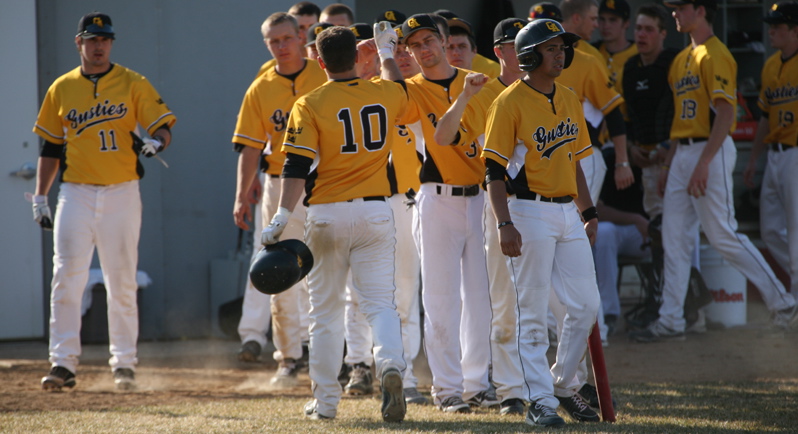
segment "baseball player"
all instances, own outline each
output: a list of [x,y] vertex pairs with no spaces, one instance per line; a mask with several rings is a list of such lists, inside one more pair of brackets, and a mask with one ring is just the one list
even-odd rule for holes
[[[433,18],[425,13],[409,17],[402,26],[405,44],[423,72],[406,81],[410,97],[417,110],[416,120],[421,121],[421,132],[415,135],[424,137],[424,146],[418,149],[424,157],[420,174],[421,187],[416,197],[417,214],[414,218],[414,235],[419,249],[422,273],[422,296],[425,309],[425,347],[433,378],[432,393],[435,405],[445,412],[470,412],[468,401],[475,405],[489,406],[500,404],[488,382],[490,304],[483,242],[482,214],[484,206],[484,196],[480,187],[484,165],[479,157],[479,145],[471,131],[483,128],[484,120],[475,120],[473,130],[470,124],[453,146],[439,146],[434,142],[435,125],[462,90],[468,72],[448,65],[444,52],[444,40]],[[477,112],[483,114],[491,101],[475,98],[471,103],[479,105]]]
[[288,10],[288,14],[292,16],[296,19],[299,29],[299,34],[303,45],[307,42],[306,38],[308,29],[314,24],[318,22],[321,12],[320,8],[314,3],[307,1],[302,1],[295,4]]
[[[476,45],[474,39],[473,28],[470,23],[461,19],[454,13],[445,9],[436,10],[431,16],[439,23],[439,29],[444,36],[446,42],[447,50],[446,54],[450,64],[453,66],[482,73],[492,78],[496,78],[500,73],[500,65],[496,62],[476,52]],[[457,64],[456,59],[450,58],[450,39],[452,35],[464,36],[470,40],[469,43],[472,49],[473,55],[464,54],[472,58],[469,65],[465,64],[461,65]],[[458,38],[457,45],[461,45],[460,50],[467,50],[466,43],[462,38]],[[447,26],[443,26],[439,21],[447,22]],[[449,24],[453,25],[454,29],[450,29]],[[440,21],[438,17],[444,18]],[[455,60],[454,64],[451,60]]]
[[[507,256],[518,301],[518,347],[524,378],[524,387],[530,404],[526,420],[528,424],[554,427],[564,425],[564,421],[555,411],[560,404],[579,421],[598,421],[598,416],[580,398],[574,381],[580,360],[585,357],[588,337],[598,311],[599,299],[590,245],[595,237],[597,218],[579,162],[592,152],[579,99],[566,87],[554,81],[562,70],[571,66],[574,50],[572,45],[580,37],[568,32],[555,20],[540,19],[530,23],[517,35],[515,43],[520,67],[528,73],[524,79],[516,82],[498,96],[489,110],[483,156],[486,160],[486,177],[489,197],[496,220],[502,252]],[[567,312],[559,342],[555,364],[550,369],[545,354],[548,348],[547,307],[552,285]],[[509,178],[516,196],[507,198],[504,180]],[[559,276],[561,283],[553,286],[554,274]]]
[[[50,87],[42,103],[33,131],[44,140],[39,159],[33,209],[34,220],[46,229],[54,229],[54,272],[52,282],[49,357],[52,369],[41,381],[43,390],[55,391],[76,386],[75,376],[80,352],[81,301],[95,247],[101,264],[107,295],[111,365],[116,389],[124,390],[135,389],[135,368],[137,361],[138,311],[136,278],[142,207],[139,189],[143,168],[138,159],[139,152],[151,157],[164,150],[171,141],[171,128],[177,120],[157,92],[145,77],[110,60],[115,34],[110,16],[93,11],[81,18],[74,41],[80,56],[81,65],[58,78]],[[56,214],[54,220],[47,202],[47,195],[62,162],[64,162]],[[140,125],[151,138],[140,138],[133,133]]]
[[769,151],[760,198],[760,221],[762,238],[771,253],[782,268],[790,273],[792,295],[798,293],[798,169],[798,122],[794,119],[798,113],[798,61],[795,55],[798,51],[798,3],[793,0],[774,4],[763,20],[769,25],[769,38],[771,46],[779,51],[769,58],[762,71],[762,88],[759,99],[759,105],[764,114],[759,123],[753,149],[744,174],[746,184],[752,189],[757,159],[768,146]]
[[[522,376],[516,336],[517,306],[516,298],[508,268],[500,249],[497,224],[490,206],[490,201],[485,201],[484,219],[486,260],[489,278],[490,300],[492,312],[490,340],[492,367],[492,381],[496,388],[496,393],[501,400],[500,413],[504,415],[523,415],[525,410],[523,388],[519,380]],[[476,90],[484,97],[494,99],[511,84],[522,78],[526,74],[519,67],[514,45],[515,38],[527,21],[515,18],[508,18],[498,23],[494,30],[494,52],[501,63],[501,73],[499,77],[488,82],[479,90],[483,81],[467,81],[468,85],[438,123],[435,135],[436,141],[442,145],[448,145],[456,138],[466,106],[473,95],[471,91]],[[484,143],[484,134],[479,138]]]
[[[283,168],[280,207],[262,234],[263,244],[274,243],[281,234],[313,168],[313,180],[308,184],[306,234],[306,241],[315,258],[315,265],[308,276],[311,301],[310,350],[310,376],[313,383],[313,399],[304,406],[305,415],[313,419],[330,419],[336,416],[341,389],[337,379],[339,363],[343,355],[344,295],[340,289],[345,284],[347,272],[351,269],[360,307],[372,328],[376,369],[381,381],[383,393],[381,412],[384,420],[398,422],[404,418],[406,406],[403,395],[401,371],[405,369],[402,353],[400,322],[394,303],[394,224],[391,210],[385,199],[390,193],[387,168],[392,136],[389,132],[390,125],[401,124],[408,107],[406,92],[401,85],[385,80],[371,82],[357,78],[355,70],[356,40],[351,30],[336,26],[323,31],[316,39],[320,62],[330,81],[300,98],[294,105],[283,147],[287,157]],[[386,22],[375,34],[385,78],[401,80],[401,75],[392,58],[397,36]]]
[[318,52],[315,43],[317,35],[327,28],[331,27],[334,25],[326,22],[319,22],[312,25],[309,28],[307,32],[306,39],[307,42],[304,45],[306,50],[307,58],[313,60],[318,60]]
[[589,43],[594,32],[598,27],[598,4],[597,0],[561,0],[559,7],[561,11],[562,21],[562,25],[567,31],[575,33],[584,40],[579,42],[574,46],[577,50],[594,57],[603,64],[605,62],[604,58],[598,50]]
[[344,26],[348,27],[354,23],[354,14],[351,8],[341,3],[333,3],[324,8],[321,13],[319,19],[320,22],[326,22],[338,26]]
[[[267,142],[281,143],[293,103],[302,95],[324,83],[324,74],[316,62],[303,58],[296,19],[289,15],[281,12],[273,14],[265,20],[262,29],[265,41],[276,62],[274,68],[268,70],[251,83],[242,103],[232,141],[240,154],[237,172],[236,195],[233,212],[236,225],[245,230],[249,228],[247,222],[252,220],[250,206],[247,200],[247,193],[258,169],[260,159]],[[297,360],[302,357],[302,330],[300,312],[301,282],[288,290],[270,297],[274,344],[276,348],[274,356],[279,365],[278,371],[272,379],[272,384],[281,387],[291,387],[296,384]],[[268,317],[262,313],[270,299],[251,287],[247,287],[239,330],[243,345],[238,357],[246,361],[250,352],[254,360],[266,342],[264,331],[268,325]],[[279,193],[280,179],[276,176],[284,156],[278,152],[271,152],[261,211],[263,218],[267,218],[275,212]],[[302,239],[303,222],[298,215],[291,223],[288,233],[290,237]]]
[[[593,44],[599,51],[606,63],[610,81],[617,92],[623,96],[623,74],[624,66],[629,58],[635,55],[638,51],[634,42],[626,39],[626,32],[630,23],[631,8],[625,0],[602,0],[599,7],[598,28],[602,38]],[[621,107],[624,117],[628,118],[625,103]]]
[[688,287],[693,232],[700,223],[711,245],[759,289],[766,304],[773,314],[773,325],[787,328],[798,313],[793,295],[787,293],[761,254],[746,236],[738,233],[733,204],[732,175],[736,158],[736,149],[730,133],[735,127],[737,64],[723,43],[713,34],[712,24],[717,7],[716,0],[681,0],[667,3],[672,8],[678,32],[690,34],[691,44],[678,54],[670,67],[669,79],[674,95],[675,110],[670,137],[680,143],[670,149],[659,183],[664,186],[663,221],[664,273],[663,302],[659,312],[659,319],[644,330],[629,334],[636,341],[648,342],[666,339],[685,340],[684,298]]

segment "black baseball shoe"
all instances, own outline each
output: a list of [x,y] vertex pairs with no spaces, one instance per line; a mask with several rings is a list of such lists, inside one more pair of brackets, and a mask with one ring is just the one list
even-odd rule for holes
[[116,368],[113,372],[115,387],[118,390],[124,391],[128,391],[136,389],[136,384],[135,375],[133,370],[129,368]]
[[499,405],[500,401],[497,397],[493,389],[491,388],[480,392],[475,395],[467,400],[465,401],[471,406],[488,408]]
[[354,365],[349,375],[349,381],[345,388],[345,392],[349,395],[355,396],[368,395],[373,393],[373,378],[371,368],[362,362]]
[[416,387],[411,387],[409,388],[405,388],[404,391],[405,400],[407,404],[426,405],[429,403],[426,397],[420,393]]
[[461,396],[450,396],[443,399],[438,407],[442,411],[446,413],[471,413],[470,406],[462,400]]
[[350,379],[350,374],[353,368],[353,367],[345,363],[343,363],[338,375],[338,380],[342,387],[345,387],[348,383]]
[[564,419],[560,417],[554,408],[545,406],[537,402],[530,403],[525,422],[529,425],[536,426],[552,427],[554,428],[563,427],[565,424]]
[[[594,408],[600,408],[599,400],[596,387],[588,383],[584,383],[586,384],[577,392],[587,404]],[[617,403],[614,397],[612,397],[612,404],[614,409],[617,409]]]
[[47,376],[43,377],[41,381],[42,389],[46,391],[56,392],[61,391],[63,387],[72,388],[76,385],[76,375],[66,368],[59,366],[52,367]]
[[249,363],[257,362],[258,358],[261,353],[261,346],[258,342],[254,341],[246,341],[242,346],[238,352],[237,357],[239,361]]
[[383,374],[381,380],[382,398],[381,413],[384,421],[389,422],[400,422],[404,419],[406,412],[406,404],[403,392],[403,381],[400,372],[395,368],[387,368]]
[[599,422],[600,420],[598,415],[581,397],[581,396],[577,393],[569,397],[556,397],[560,402],[560,404],[574,420],[582,422]]
[[525,411],[525,407],[524,402],[520,399],[515,398],[511,398],[501,402],[500,415],[523,415]]

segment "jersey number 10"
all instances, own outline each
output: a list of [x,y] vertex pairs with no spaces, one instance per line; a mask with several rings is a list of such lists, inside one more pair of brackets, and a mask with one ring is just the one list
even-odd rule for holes
[[[362,134],[363,146],[370,151],[376,151],[382,149],[385,144],[387,132],[387,113],[385,108],[380,105],[368,105],[360,108],[360,121],[362,129]],[[358,152],[358,144],[355,140],[355,136],[350,108],[343,108],[338,113],[338,120],[343,124],[344,130],[344,137],[345,143],[341,147],[341,153],[351,154]]]

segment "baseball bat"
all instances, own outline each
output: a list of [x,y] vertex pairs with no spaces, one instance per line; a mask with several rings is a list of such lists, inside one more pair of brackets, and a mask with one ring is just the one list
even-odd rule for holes
[[598,322],[596,322],[589,337],[588,344],[592,367],[598,396],[599,400],[599,404],[602,420],[606,422],[614,422],[616,421],[606,367]]

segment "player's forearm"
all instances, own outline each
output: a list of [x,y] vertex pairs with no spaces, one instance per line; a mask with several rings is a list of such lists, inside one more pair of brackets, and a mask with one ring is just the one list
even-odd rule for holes
[[394,58],[386,58],[381,61],[381,78],[385,80],[396,81],[403,81],[404,78]]
[[247,203],[247,194],[256,175],[258,170],[261,156],[261,150],[248,146],[244,146],[239,154],[237,170],[236,191],[236,200],[242,203]]
[[707,143],[699,159],[700,164],[708,165],[722,145],[725,140],[734,121],[735,113],[735,107],[726,100],[717,99],[715,102],[716,111],[714,120]]
[[37,173],[35,195],[47,195],[57,174],[60,163],[59,159],[47,157],[39,157],[37,164]]
[[581,166],[581,162],[577,160],[576,165],[577,196],[574,201],[580,212],[582,212],[593,206],[592,200],[590,196],[590,192]]
[[623,211],[613,207],[606,205],[599,201],[596,207],[602,221],[606,221],[620,225],[637,225],[646,218],[641,215],[636,213]]
[[615,152],[616,168],[619,164],[628,163],[627,138],[625,134],[612,137],[611,138],[615,148]]
[[765,138],[770,132],[768,119],[764,116],[762,116],[759,121],[755,135],[754,141],[749,160],[750,161],[756,162],[760,156],[766,148]]
[[487,183],[488,199],[490,200],[491,208],[496,219],[497,223],[511,221],[511,217],[507,201],[507,193],[504,181],[495,180]]
[[281,192],[279,206],[293,212],[305,186],[305,179],[301,178],[281,178]]
[[439,120],[434,134],[434,138],[437,143],[442,146],[448,146],[454,144],[459,130],[462,117],[470,99],[463,91],[449,108],[445,114]]

